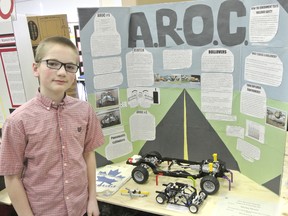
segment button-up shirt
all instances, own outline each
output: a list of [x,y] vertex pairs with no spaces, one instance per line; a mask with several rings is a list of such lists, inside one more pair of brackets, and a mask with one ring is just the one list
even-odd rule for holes
[[104,140],[100,124],[92,107],[86,102],[67,96],[63,100],[61,104],[55,105],[52,100],[37,93],[37,96],[19,107],[7,118],[3,126],[3,131],[2,142],[0,150],[0,175],[12,175],[22,173],[22,181],[27,194],[30,205],[35,216],[81,216],[86,212],[88,196],[88,186],[87,169],[83,153],[91,151],[103,144]]

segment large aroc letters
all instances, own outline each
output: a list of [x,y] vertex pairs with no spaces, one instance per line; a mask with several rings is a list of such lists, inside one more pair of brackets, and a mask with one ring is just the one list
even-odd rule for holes
[[[209,6],[205,5],[195,5],[186,9],[184,16],[183,26],[184,28],[184,34],[187,44],[193,46],[203,46],[208,44],[212,42],[213,38],[214,25],[213,24],[213,15],[212,10]],[[196,35],[193,31],[193,25],[192,25],[194,17],[201,17],[201,18],[203,22],[203,28],[201,33],[197,34]]]
[[[176,12],[170,9],[161,9],[156,12],[157,31],[158,35],[159,48],[160,47],[165,47],[166,45],[166,35],[169,35],[174,41],[177,45],[180,45],[184,43],[184,42],[175,30],[177,27],[177,16]],[[164,17],[168,17],[169,19],[169,25],[164,26],[163,19]]]
[[[213,12],[210,6],[202,4],[196,4],[189,7],[185,11],[183,21],[183,26],[179,26],[177,14],[173,9],[160,9],[156,11],[156,20],[149,20],[151,22],[156,21],[158,42],[154,41],[153,40],[148,22],[144,13],[142,12],[132,13],[130,17],[128,46],[131,48],[137,47],[137,41],[142,40],[145,47],[166,47],[167,43],[167,37],[170,37],[174,41],[175,45],[180,45],[186,42],[189,46],[204,46],[213,43],[214,45],[218,45],[219,41],[213,41],[214,31],[216,28],[214,27]],[[246,17],[246,9],[242,1],[228,0],[223,2],[220,6],[217,19],[217,29],[219,38],[222,44],[226,46],[232,46],[239,45],[245,41],[246,33],[246,27],[235,26],[236,31],[232,32],[230,28],[231,17],[231,13],[235,13],[239,17]],[[195,18],[200,18],[202,21],[202,27],[201,32],[197,32],[193,28]],[[184,35],[184,39],[176,32],[182,30]]]
[[[146,47],[153,47],[153,42],[149,26],[145,15],[143,12],[138,12],[140,13],[132,13],[130,17],[129,32],[128,46],[131,48],[137,47],[136,46],[137,40],[143,40],[145,48]],[[137,35],[138,27],[141,32],[142,35]]]
[[230,30],[230,16],[231,12],[235,12],[237,13],[237,17],[242,17],[246,16],[246,9],[242,2],[240,1],[225,1],[220,6],[218,15],[217,24],[218,34],[221,41],[223,45],[230,46],[238,45],[242,43],[245,39],[246,35],[246,28],[244,27],[237,27],[237,29],[236,33],[231,33]]

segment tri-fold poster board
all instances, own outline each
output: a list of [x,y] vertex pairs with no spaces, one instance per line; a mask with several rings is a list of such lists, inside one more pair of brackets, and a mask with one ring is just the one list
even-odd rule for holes
[[[287,29],[288,11],[288,2],[278,0],[232,1],[195,0],[190,2],[173,3],[126,7],[78,8],[80,25],[81,45],[85,71],[85,77],[89,102],[94,106],[102,125],[106,138],[106,144],[97,150],[101,163],[123,161],[131,155],[151,151],[159,151],[161,155],[198,161],[210,158],[213,153],[218,153],[219,157],[226,162],[228,168],[238,170],[260,184],[264,185],[278,194],[282,178],[287,126],[288,96],[288,75],[287,71],[288,55],[288,33]],[[121,137],[115,143],[111,142],[111,137]],[[126,152],[120,149],[126,145],[130,147]]]

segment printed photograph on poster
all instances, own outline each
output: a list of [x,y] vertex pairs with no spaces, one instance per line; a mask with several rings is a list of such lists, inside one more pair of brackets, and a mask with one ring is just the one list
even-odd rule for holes
[[115,89],[107,89],[100,91],[96,92],[96,106],[97,108],[101,108],[110,106],[114,106],[119,105],[119,89],[117,88]]
[[287,112],[271,107],[267,107],[266,120],[266,124],[276,127],[283,130],[287,130]]
[[162,82],[163,83],[177,84],[186,83],[199,83],[200,85],[201,78],[200,80],[200,75],[192,75],[194,74],[188,75],[175,74],[167,75],[161,75],[157,73],[158,74],[154,74],[154,78],[155,84]]
[[188,82],[195,83],[199,83],[200,85],[201,80],[201,76],[199,75],[181,75],[181,82],[183,83]]
[[98,118],[101,124],[102,129],[103,128],[106,128],[114,126],[119,125],[121,124],[120,111],[120,109],[118,108],[114,109],[112,109],[106,110],[102,112],[98,112],[97,115]]

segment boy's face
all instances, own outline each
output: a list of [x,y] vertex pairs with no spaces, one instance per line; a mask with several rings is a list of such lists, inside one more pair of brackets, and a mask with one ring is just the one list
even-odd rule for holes
[[[69,72],[66,72],[64,65],[58,70],[54,69],[51,69],[47,67],[46,61],[41,61],[43,62],[33,64],[33,70],[34,76],[39,78],[40,86],[40,90],[41,94],[53,99],[58,98],[56,96],[63,97],[65,91],[70,88],[74,81],[77,74]],[[57,44],[51,44],[46,47],[46,54],[42,60],[47,60],[49,59],[56,60],[63,63],[67,63],[78,64],[77,60],[78,58],[77,54],[70,48],[66,46],[64,46]]]

